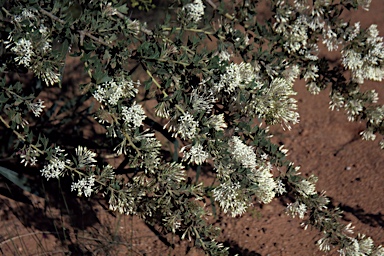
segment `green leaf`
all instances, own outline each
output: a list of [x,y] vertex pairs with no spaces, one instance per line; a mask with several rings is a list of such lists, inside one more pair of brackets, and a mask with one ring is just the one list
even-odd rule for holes
[[16,172],[4,167],[0,166],[0,174],[19,187],[24,190],[34,194],[40,197],[41,197],[40,193],[35,189],[34,189],[29,185],[31,184],[28,179],[24,176],[17,173]]

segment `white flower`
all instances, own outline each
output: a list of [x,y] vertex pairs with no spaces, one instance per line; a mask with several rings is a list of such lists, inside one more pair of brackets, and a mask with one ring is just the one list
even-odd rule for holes
[[217,99],[213,96],[213,92],[211,91],[203,93],[199,93],[199,90],[195,89],[193,89],[191,94],[190,101],[192,105],[192,107],[195,111],[199,111],[210,112],[213,107],[213,102],[214,104]]
[[261,118],[265,118],[268,124],[274,124],[280,121],[284,126],[291,130],[290,122],[295,124],[299,122],[299,113],[295,111],[297,108],[297,100],[289,96],[297,95],[293,89],[292,84],[283,78],[274,78],[268,87],[263,88],[263,96],[253,96],[253,100],[247,108],[249,115],[250,112],[255,113]]
[[186,14],[187,15],[187,19],[192,22],[195,23],[199,22],[204,14],[204,9],[205,7],[202,1],[200,0],[194,0],[193,3],[186,4],[182,9]]
[[239,183],[233,183],[229,181],[221,184],[213,190],[213,195],[216,201],[218,201],[221,208],[223,209],[224,213],[230,212],[233,218],[237,216],[241,215],[245,212],[248,206],[247,205],[246,199],[242,196],[241,187]]
[[34,103],[27,103],[28,108],[31,110],[36,117],[39,117],[43,110],[44,107],[45,109],[44,103],[45,102],[40,99],[38,99],[38,101]]
[[23,65],[28,68],[30,67],[30,63],[32,58],[34,55],[32,43],[31,41],[24,38],[22,38],[18,40],[20,41],[15,42],[15,44],[11,49],[11,51],[15,53],[17,55],[14,60],[18,62],[18,64]]
[[73,182],[71,186],[71,191],[77,190],[77,195],[80,196],[84,193],[85,197],[89,197],[93,191],[93,188],[95,180],[94,175],[90,175],[89,177],[80,179],[78,182]]
[[230,60],[231,54],[226,51],[220,51],[220,53],[218,55],[219,59],[219,63],[225,62],[224,63],[231,61]]
[[319,69],[318,69],[317,65],[311,64],[307,69],[304,75],[304,77],[305,81],[309,81],[307,80],[313,81],[317,81],[315,80],[319,77],[318,73]]
[[98,162],[93,158],[96,157],[96,153],[92,152],[92,151],[87,149],[86,147],[78,146],[75,150],[76,154],[78,157],[78,163],[80,166],[92,164],[89,166],[94,166],[92,163]]
[[219,83],[215,88],[217,92],[221,91],[224,87],[224,92],[231,93],[237,89],[235,88],[243,88],[253,81],[255,77],[255,70],[250,63],[243,62],[239,64],[232,63],[227,67],[225,73],[220,75],[220,79]]
[[230,152],[236,161],[237,161],[242,164],[245,168],[250,168],[252,169],[256,168],[256,154],[254,153],[254,149],[250,146],[248,146],[241,141],[239,137],[235,136],[233,136],[231,140],[228,143],[230,147],[229,148]]
[[260,201],[264,203],[270,203],[275,196],[276,184],[276,183],[273,178],[273,176],[270,170],[273,166],[268,162],[269,163],[265,166],[260,167],[249,176],[249,178],[257,184],[257,189],[255,192],[255,194],[259,200]]
[[352,100],[348,100],[345,105],[346,111],[347,109],[348,120],[351,121],[355,120],[355,117],[359,115],[362,111],[363,109],[362,100],[358,99],[350,99]]
[[275,192],[280,195],[284,195],[282,194],[286,193],[285,184],[280,180],[279,179],[276,183]]
[[49,160],[49,164],[45,165],[43,169],[41,170],[40,171],[43,177],[44,177],[48,180],[51,178],[59,178],[64,172],[66,168],[66,165],[70,165],[71,163],[72,162],[68,159],[64,159],[67,155],[68,154],[63,154],[64,150],[59,147],[55,147],[51,159]]
[[106,82],[98,86],[96,90],[93,94],[93,95],[98,102],[102,103],[107,103],[113,106],[116,105],[121,98],[134,97],[138,91],[134,84],[131,80],[127,80],[123,79],[122,80],[117,82],[113,80],[111,81]]
[[[184,153],[184,156],[183,161],[187,161],[189,158],[189,163],[194,163],[198,165],[200,165],[205,162],[209,155],[208,154],[208,153],[203,150],[203,146],[201,144],[197,143],[198,144],[193,145],[190,150]],[[185,149],[185,147],[183,147],[180,152],[183,152]]]
[[324,36],[323,45],[324,43],[327,47],[329,51],[334,51],[338,49],[338,44],[340,44],[340,42],[337,37],[338,35],[330,28],[323,30],[323,38]]
[[300,219],[303,219],[305,214],[307,210],[307,209],[306,205],[297,201],[294,203],[289,203],[286,210],[286,213],[292,217],[295,218],[296,215],[298,215]]
[[179,124],[177,134],[180,134],[183,139],[192,139],[197,133],[197,131],[199,124],[197,121],[195,121],[193,117],[190,113],[186,112],[184,115],[180,116],[178,120]]
[[339,111],[344,105],[344,97],[339,93],[335,93],[331,95],[331,101],[329,102],[330,106],[329,107],[332,111],[335,110]]
[[331,247],[331,241],[330,237],[326,236],[323,237],[316,242],[316,243],[319,247],[320,250],[323,251],[327,252],[330,251]]
[[129,126],[133,126],[134,128],[139,127],[141,126],[143,121],[146,117],[145,112],[141,105],[138,104],[137,105],[135,101],[132,106],[128,108],[129,107],[124,106],[122,107],[122,111],[123,119],[126,125]]
[[318,179],[314,176],[312,175],[307,179],[309,180],[304,179],[300,181],[297,185],[297,191],[302,195],[305,197],[311,196],[312,195],[317,194],[316,190],[315,183],[317,180]]
[[29,147],[28,149],[24,150],[20,153],[21,163],[25,163],[24,164],[26,167],[29,163],[30,165],[31,166],[35,166],[37,162],[37,160],[36,156],[39,156],[39,154],[36,150]]
[[215,115],[210,116],[208,120],[205,124],[207,127],[211,127],[213,128],[217,131],[223,131],[225,127],[226,129],[227,127],[227,125],[224,119],[224,114],[222,113],[223,114]]
[[311,94],[315,95],[320,93],[321,89],[317,84],[316,82],[311,82],[306,85],[306,86],[308,90]]
[[363,140],[373,140],[371,141],[375,140],[376,136],[374,133],[374,131],[372,127],[368,127],[367,129],[361,132],[360,131],[360,135],[361,135]]
[[65,170],[66,161],[62,160],[61,160],[55,156],[50,159],[49,164],[44,166],[44,168],[39,172],[41,172],[43,177],[44,177],[48,180],[51,178],[58,178],[62,175]]

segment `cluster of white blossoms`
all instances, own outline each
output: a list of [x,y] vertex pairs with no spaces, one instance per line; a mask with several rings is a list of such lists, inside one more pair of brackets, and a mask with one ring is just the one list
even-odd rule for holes
[[36,117],[39,117],[43,111],[43,108],[45,108],[44,103],[45,102],[40,99],[38,99],[38,101],[33,103],[29,102],[27,102],[27,106],[33,113]]
[[223,131],[225,127],[226,129],[227,127],[227,125],[224,119],[224,114],[220,114],[218,115],[211,115],[209,118],[204,124],[205,125],[208,127],[214,128],[217,131]]
[[311,64],[306,70],[304,74],[304,78],[307,83],[306,87],[307,87],[309,92],[313,94],[318,94],[320,91],[321,90],[316,81],[319,76],[318,73],[319,70],[316,64]]
[[134,102],[129,108],[126,106],[122,106],[122,117],[124,121],[126,126],[135,128],[141,126],[143,121],[146,117],[145,112],[142,106]]
[[235,160],[243,165],[243,167],[247,168],[254,169],[257,167],[257,157],[254,151],[253,147],[245,145],[240,138],[236,136],[233,136],[229,142],[229,148],[231,153]]
[[349,121],[355,121],[357,116],[363,111],[363,103],[361,99],[349,99],[345,104],[345,108],[347,112],[347,117]]
[[27,39],[23,38],[22,38],[15,42],[13,48],[12,46],[11,51],[17,55],[15,59],[18,64],[23,65],[28,68],[31,64],[31,60],[35,54],[33,50],[33,46],[31,41]]
[[204,14],[204,9],[205,7],[202,1],[203,0],[195,0],[191,3],[187,4],[184,6],[183,5],[182,11],[187,15],[187,19],[193,23],[198,23],[201,19]]
[[[112,80],[99,85],[93,94],[94,98],[101,103],[109,104],[113,106],[117,105],[118,101],[123,98],[131,97],[135,97],[138,91],[135,85],[135,83],[131,80],[122,79],[119,81]],[[141,83],[138,80],[137,84]]]
[[64,172],[67,166],[71,164],[71,160],[64,158],[68,155],[67,154],[63,154],[64,150],[63,151],[60,147],[56,147],[53,152],[51,159],[49,160],[49,164],[45,165],[43,169],[41,170],[40,171],[43,177],[44,177],[48,180],[51,178],[59,178]]
[[[299,183],[297,185],[297,190],[302,196],[306,197],[317,194],[315,183],[318,180],[304,179]],[[312,175],[310,178],[315,179],[315,176]]]
[[361,132],[360,131],[360,135],[361,135],[363,140],[373,140],[371,141],[375,140],[376,136],[374,133],[374,131],[373,127],[368,127],[368,128]]
[[19,23],[20,22],[26,19],[30,20],[34,20],[38,18],[36,16],[37,11],[34,9],[30,9],[24,8],[21,14],[19,15],[15,15],[14,17],[14,21]]
[[221,74],[219,83],[215,87],[215,91],[220,92],[223,88],[226,93],[231,93],[237,89],[235,88],[244,88],[255,79],[255,68],[249,63],[241,62],[240,64],[232,63],[227,67],[225,73]]
[[305,214],[307,211],[307,206],[304,204],[297,201],[294,203],[289,203],[286,209],[286,213],[292,217],[293,217],[294,219],[297,214],[300,219],[303,219]]
[[272,175],[271,170],[272,166],[268,161],[267,164],[263,164],[263,166],[261,166],[251,174],[252,176],[248,177],[256,183],[258,187],[256,191],[255,192],[256,197],[258,198],[260,202],[262,202],[266,204],[271,202],[274,197],[275,197],[276,193],[277,184],[273,178],[273,173]]
[[357,48],[351,41],[351,46],[345,48],[341,51],[342,57],[342,62],[345,67],[351,71],[353,81],[362,84],[365,79],[376,81],[381,81],[384,77],[384,49],[383,38],[379,36],[379,32],[376,25],[371,25],[366,32],[365,41],[359,40]]
[[[343,248],[339,249],[338,251],[341,256],[351,256],[349,255],[358,256],[368,255],[375,256],[380,256],[384,255],[384,247],[380,246],[375,248],[373,240],[369,237],[363,234],[358,234],[357,238],[347,237],[348,241],[344,244]],[[329,252],[331,249],[333,240],[331,236],[324,231],[325,235],[320,239],[316,243],[321,251]],[[343,228],[343,233],[348,234],[353,234],[353,227],[350,223]]]
[[205,152],[203,147],[200,143],[196,143],[196,144],[192,146],[189,150],[189,151],[184,152],[186,148],[187,147],[183,147],[180,151],[180,153],[184,153],[183,160],[184,161],[188,161],[188,163],[195,163],[196,165],[200,165],[206,161],[209,156],[209,155],[206,151]]
[[212,91],[201,93],[198,89],[194,89],[191,94],[190,100],[192,107],[193,110],[198,111],[203,111],[209,113],[213,107],[213,105],[217,100],[214,96]]
[[179,117],[178,122],[178,127],[177,131],[175,135],[177,136],[179,134],[181,138],[186,139],[191,139],[197,134],[199,125],[198,121],[194,120],[194,116],[187,112],[186,112],[181,116]]
[[256,113],[261,118],[266,119],[267,123],[271,124],[275,124],[281,122],[283,126],[288,127],[286,128],[291,129],[290,123],[295,124],[299,122],[299,113],[295,110],[297,110],[297,100],[291,97],[297,94],[293,89],[293,84],[289,82],[283,78],[274,78],[268,87],[262,88],[262,96],[253,96],[253,98],[249,105],[243,109],[248,113]]
[[46,56],[51,54],[52,50],[52,41],[49,28],[44,25],[44,20],[41,20],[36,10],[32,9],[24,9],[21,15],[15,15],[12,22],[16,24],[19,29],[28,28],[27,31],[23,31],[25,37],[16,39],[13,38],[14,31],[9,34],[8,41],[5,41],[6,48],[10,48],[12,52],[17,56],[13,59],[20,65],[22,65],[31,70],[48,85],[52,85],[60,82],[60,78],[59,67],[50,64],[54,62],[44,62],[40,60],[43,58],[50,58],[53,56]]
[[40,155],[37,150],[33,149],[30,145],[27,149],[21,151],[20,154],[20,158],[22,159],[20,163],[24,164],[26,167],[29,163],[30,166],[35,166],[37,162],[37,158],[36,157]]
[[221,208],[223,209],[224,213],[230,212],[232,217],[235,217],[241,215],[245,212],[248,207],[248,205],[246,201],[241,190],[241,186],[239,182],[233,183],[229,180],[226,182],[221,184],[213,190],[213,195],[216,201],[218,201]]
[[90,177],[86,177],[81,179],[77,182],[73,182],[71,186],[71,191],[73,191],[77,190],[77,195],[80,196],[84,193],[84,194],[86,197],[90,197],[91,193],[93,192],[93,188],[95,181],[95,176],[93,175],[88,176]]
[[275,196],[275,190],[277,185],[275,181],[271,172],[272,166],[269,162],[262,162],[258,161],[255,153],[253,147],[245,145],[238,136],[233,136],[229,142],[229,150],[235,161],[239,162],[243,167],[251,169],[251,171],[248,176],[248,179],[257,185],[257,189],[255,192],[255,194],[260,201],[264,203],[269,203]]
[[93,166],[94,166],[94,164],[92,164],[98,162],[93,158],[96,157],[96,153],[82,146],[78,146],[75,150],[78,160],[78,164],[80,167],[88,165]]

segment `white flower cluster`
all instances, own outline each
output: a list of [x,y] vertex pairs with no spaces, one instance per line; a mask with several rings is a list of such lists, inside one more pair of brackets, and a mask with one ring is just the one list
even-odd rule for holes
[[134,128],[139,127],[141,126],[143,121],[146,117],[145,112],[142,106],[134,102],[129,108],[125,106],[122,106],[122,113],[123,119],[125,123],[128,127],[132,127]]
[[31,166],[35,166],[37,162],[37,158],[35,157],[39,156],[39,155],[38,151],[29,146],[27,149],[21,151],[20,154],[20,158],[22,159],[20,163],[24,164],[26,167],[29,163],[30,165]]
[[244,88],[255,79],[255,68],[249,63],[241,62],[240,64],[232,63],[227,67],[225,73],[220,75],[220,79],[219,83],[215,87],[215,91],[220,92],[224,87],[224,92],[231,93],[237,89],[235,88]]
[[201,93],[200,93],[198,89],[194,89],[191,94],[190,101],[192,105],[193,110],[198,111],[203,111],[209,113],[213,107],[213,105],[216,101],[217,100],[214,96],[212,91]]
[[320,91],[320,87],[317,85],[316,80],[319,77],[318,73],[319,69],[318,69],[317,65],[313,64],[309,65],[309,66],[304,74],[304,80],[310,82],[306,85],[307,87],[309,92],[313,94],[318,94]]
[[33,46],[31,41],[27,39],[23,38],[22,38],[17,41],[11,49],[11,51],[17,55],[15,59],[18,64],[23,65],[28,68],[30,67],[31,60],[35,54],[33,50]]
[[49,164],[45,165],[43,169],[41,170],[40,171],[43,177],[44,177],[48,180],[51,178],[58,178],[62,175],[66,168],[66,165],[70,165],[71,163],[72,162],[68,159],[64,159],[67,155],[68,154],[63,154],[64,150],[63,151],[60,147],[56,147],[50,160],[49,159]]
[[304,179],[300,181],[297,185],[297,190],[302,196],[306,197],[317,194],[315,183],[317,182],[317,178],[313,175],[311,175],[308,179]]
[[345,108],[347,112],[347,117],[349,121],[353,121],[357,119],[356,118],[363,110],[363,103],[361,99],[351,99],[347,101],[345,105]]
[[295,124],[299,122],[299,114],[300,113],[296,112],[297,108],[297,100],[291,97],[292,96],[297,94],[293,89],[293,85],[283,78],[274,78],[270,84],[268,88],[263,88],[263,96],[255,96],[250,104],[245,109],[248,113],[252,112],[257,113],[260,118],[265,118],[268,124],[275,124],[280,121],[284,125],[289,129],[291,129],[290,123]]
[[344,66],[352,72],[352,79],[356,82],[362,84],[365,79],[376,81],[381,81],[384,77],[384,49],[383,38],[379,36],[379,32],[377,29],[377,25],[371,25],[367,30],[365,42],[360,40],[358,47],[346,47],[341,51],[342,55],[342,62]]
[[28,107],[33,113],[36,117],[39,117],[43,111],[43,108],[45,108],[44,103],[45,102],[40,99],[39,98],[37,102],[31,103],[27,102],[27,105]]
[[193,23],[198,23],[201,19],[204,14],[204,9],[205,7],[202,1],[203,0],[194,0],[193,3],[185,4],[187,5],[183,6],[182,11],[184,11],[187,16],[187,19]]
[[203,124],[206,125],[208,127],[214,128],[217,131],[223,131],[225,127],[226,129],[227,127],[227,125],[224,119],[224,114],[221,114],[217,115],[213,115],[209,117],[209,119]]
[[180,153],[184,153],[183,161],[185,161],[189,160],[188,163],[195,163],[196,165],[200,165],[206,161],[209,155],[204,149],[202,145],[199,143],[197,143],[191,147],[189,151],[184,152],[186,148],[187,147],[183,147],[180,151]]
[[323,44],[325,44],[329,52],[330,51],[335,51],[338,49],[338,45],[342,43],[343,42],[339,39],[338,38],[338,34],[333,31],[330,27],[325,28],[327,29],[323,29],[323,35],[324,41],[323,39]]
[[236,161],[240,163],[246,168],[255,169],[257,165],[257,158],[253,148],[254,147],[248,146],[241,141],[239,137],[235,136],[233,136],[229,142],[229,148],[232,155]]
[[253,174],[254,176],[248,178],[253,181],[257,184],[258,188],[255,192],[256,197],[262,202],[265,203],[270,203],[275,196],[276,194],[276,188],[277,186],[275,181],[271,172],[272,165],[268,162],[269,163],[265,165],[267,166],[262,166],[257,169]]
[[93,175],[91,175],[88,177],[80,179],[78,182],[73,182],[71,186],[71,191],[73,191],[77,190],[77,195],[80,196],[84,193],[84,194],[86,197],[90,197],[91,193],[93,192],[93,188],[95,181],[95,176]]
[[178,134],[184,139],[191,139],[197,134],[198,130],[199,124],[190,113],[186,112],[186,113],[179,117],[178,121],[179,123],[178,129],[176,133],[176,135]]
[[81,166],[79,167],[88,165],[93,166],[95,165],[91,163],[96,163],[97,161],[93,158],[96,157],[96,153],[93,152],[85,147],[81,146],[78,146],[75,150],[78,160],[78,165]]
[[220,53],[218,53],[219,61],[220,65],[222,63],[226,63],[230,61],[231,55],[228,51],[223,50],[224,51],[220,51]]
[[135,97],[138,91],[138,90],[135,86],[134,82],[131,80],[120,79],[122,80],[117,82],[118,81],[113,80],[106,82],[98,86],[96,90],[93,94],[94,98],[101,103],[107,103],[113,106],[117,105],[118,101],[123,98],[131,97]]
[[297,201],[294,203],[289,203],[286,209],[286,213],[292,217],[293,217],[294,219],[297,214],[300,219],[303,219],[305,214],[307,211],[307,206],[304,204]]
[[216,201],[218,201],[221,208],[223,209],[224,213],[230,212],[233,218],[237,216],[241,215],[245,212],[248,206],[242,193],[240,184],[238,182],[233,184],[230,180],[225,183],[221,184],[213,190],[213,195]]
[[375,140],[376,136],[374,133],[374,131],[373,127],[368,127],[367,129],[361,132],[360,131],[360,135],[361,135],[363,140],[373,140],[371,141]]
[[[375,248],[373,240],[369,237],[363,234],[358,234],[357,238],[347,237],[349,241],[340,249],[338,251],[341,256],[360,256],[367,255],[376,256],[380,256],[384,255],[384,248],[381,246]],[[332,242],[332,238],[327,234],[316,242],[320,250],[327,252],[331,250]],[[344,233],[349,234],[353,233],[351,223],[344,227]]]
[[243,167],[251,169],[251,172],[248,176],[249,180],[256,184],[258,188],[255,192],[255,194],[260,201],[264,203],[269,203],[275,196],[276,183],[273,178],[271,171],[272,166],[269,162],[263,163],[258,163],[257,157],[252,146],[248,146],[241,141],[239,137],[233,136],[229,142],[229,149],[235,161],[239,162]]
[[35,14],[37,11],[33,9],[30,9],[24,8],[21,14],[22,15],[15,15],[14,17],[14,21],[16,22],[20,22],[26,19],[32,20],[37,19],[37,18]]

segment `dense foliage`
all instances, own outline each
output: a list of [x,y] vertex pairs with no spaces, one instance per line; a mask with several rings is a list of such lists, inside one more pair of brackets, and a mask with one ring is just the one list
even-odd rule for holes
[[[384,255],[384,249],[364,235],[352,236],[351,226],[340,222],[340,210],[328,206],[329,198],[315,189],[316,177],[306,178],[300,175],[299,170],[286,156],[287,150],[270,142],[269,125],[279,124],[288,129],[299,121],[293,85],[297,79],[304,79],[310,92],[314,94],[330,87],[330,109],[345,110],[350,121],[364,121],[368,125],[361,138],[371,140],[384,134],[384,106],[376,104],[379,96],[375,91],[363,91],[361,86],[365,80],[382,81],[384,74],[384,46],[375,24],[366,29],[339,18],[343,10],[369,7],[369,0],[348,0],[342,1],[320,0],[270,1],[271,17],[264,21],[258,20],[258,1],[222,1],[216,4],[209,0],[175,1],[165,16],[160,18],[155,27],[148,27],[144,21],[130,19],[126,2],[116,0],[72,1],[1,0],[1,44],[0,121],[5,128],[12,130],[15,142],[12,149],[23,165],[36,166],[45,179],[60,179],[65,175],[73,178],[71,189],[81,196],[104,195],[111,211],[137,215],[166,232],[172,232],[189,239],[211,255],[226,255],[228,250],[215,240],[220,230],[205,221],[211,210],[204,202],[214,200],[222,211],[233,216],[239,216],[252,206],[253,199],[266,204],[278,196],[288,196],[295,199],[287,207],[287,213],[303,220],[303,226],[312,225],[325,234],[318,243],[321,250],[326,251],[337,245],[341,255]],[[61,87],[67,61],[72,58],[80,59],[86,71],[86,84],[72,84],[81,93],[56,113],[54,102],[48,108],[38,94],[49,86]],[[87,144],[72,145],[52,135],[56,129],[70,128],[74,136],[80,118],[94,121],[104,131]],[[324,44],[329,51],[340,50],[343,69],[330,67],[326,59],[319,57],[319,44]],[[207,185],[199,179],[202,169],[211,171],[216,179]],[[151,1],[133,1],[132,6],[140,5],[144,10],[153,7]],[[73,107],[86,105],[81,116],[73,111]],[[110,165],[110,158],[123,159],[119,166]],[[18,74],[25,74],[32,78],[28,83]],[[379,144],[384,149],[384,139]],[[211,47],[204,47],[209,40]]]

